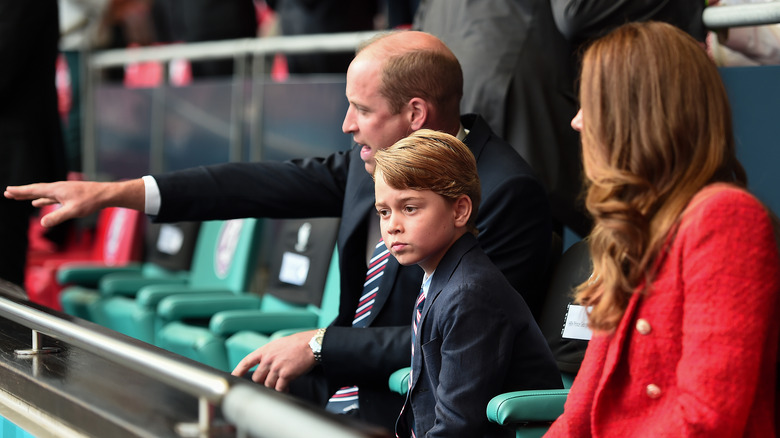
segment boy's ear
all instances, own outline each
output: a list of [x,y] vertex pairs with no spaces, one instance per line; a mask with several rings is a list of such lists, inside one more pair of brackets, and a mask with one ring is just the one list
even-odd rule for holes
[[408,106],[410,113],[409,118],[410,126],[411,132],[421,129],[425,126],[429,112],[428,103],[424,99],[417,97],[410,99]]
[[464,194],[455,200],[453,207],[454,219],[455,219],[454,223],[456,227],[465,227],[467,224],[471,215],[472,209],[472,202],[469,196]]

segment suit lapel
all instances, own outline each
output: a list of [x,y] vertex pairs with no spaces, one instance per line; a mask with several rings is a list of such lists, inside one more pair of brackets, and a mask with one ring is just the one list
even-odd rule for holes
[[464,141],[464,142],[471,151],[477,161],[478,161],[490,137],[491,132],[486,123],[481,117],[475,114],[469,114],[461,116],[461,123],[469,132]]
[[351,183],[346,187],[345,196],[344,209],[341,222],[341,230],[346,237],[342,245],[346,245],[348,240],[357,240],[365,249],[365,232],[359,236],[354,234],[358,230],[364,230],[368,213],[374,209],[374,185],[371,176],[366,172],[363,162],[359,157],[359,152],[352,151],[351,157],[348,178]]
[[349,169],[347,178],[349,182],[346,187],[341,221],[338,236],[338,247],[340,260],[341,280],[340,308],[336,321],[336,325],[351,326],[360,296],[362,292],[366,269],[365,264],[358,262],[365,259],[368,216],[374,208],[374,190],[373,181],[365,170],[363,162],[359,156],[359,148],[354,148],[350,155]]
[[[477,245],[477,239],[471,234],[467,233],[454,243],[444,256],[435,270],[427,296],[423,306],[420,322],[418,326],[418,335],[415,340],[415,345],[414,345],[416,357],[421,357],[422,352],[421,345],[427,341],[430,336],[430,332],[427,327],[427,320],[429,312],[433,305],[440,295],[459,265],[464,255],[475,246]],[[412,391],[418,383],[422,369],[422,360],[415,360],[412,369]]]

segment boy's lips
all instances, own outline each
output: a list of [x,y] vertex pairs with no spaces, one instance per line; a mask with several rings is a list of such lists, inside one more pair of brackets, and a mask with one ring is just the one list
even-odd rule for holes
[[394,242],[392,243],[391,243],[390,247],[394,252],[398,252],[404,249],[407,245],[406,243],[398,242]]

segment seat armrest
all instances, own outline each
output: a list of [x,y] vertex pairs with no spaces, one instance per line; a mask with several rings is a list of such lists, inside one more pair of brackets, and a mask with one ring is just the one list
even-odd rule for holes
[[545,422],[552,422],[563,413],[565,401],[569,393],[569,389],[551,389],[549,390],[532,390],[518,391],[501,394],[492,398],[487,407],[487,415],[489,420],[500,425],[508,425],[522,423]]
[[98,283],[103,276],[116,273],[130,273],[139,274],[142,269],[140,264],[136,263],[123,266],[109,266],[97,263],[79,263],[74,262],[61,265],[57,271],[57,282],[62,285],[75,284],[87,287],[93,288],[97,287]]
[[241,295],[218,293],[199,293],[179,294],[163,297],[157,306],[157,315],[165,321],[173,321],[191,318],[210,318],[215,314],[222,311],[259,308],[261,301],[259,296],[248,294]]
[[277,311],[265,311],[259,310],[232,310],[216,313],[212,318],[209,326],[212,333],[223,336],[228,336],[237,332],[245,330],[254,331],[263,334],[269,334],[281,330],[294,328],[305,327],[313,329],[318,319],[318,315],[306,309],[296,309]]
[[162,299],[171,296],[177,295],[198,294],[202,293],[206,294],[221,295],[224,297],[230,297],[235,296],[234,291],[227,289],[208,289],[192,288],[185,284],[154,284],[145,286],[138,290],[136,297],[136,303],[140,306],[155,310]]
[[146,277],[139,275],[118,273],[116,274],[110,274],[101,279],[99,283],[99,288],[101,295],[108,296],[114,295],[135,296],[143,287],[161,284],[166,285],[177,285],[181,288],[186,286],[187,282],[185,278],[181,277]]
[[314,325],[300,327],[288,328],[283,329],[274,331],[270,336],[270,340],[273,340],[285,337],[300,332],[312,330],[316,330],[321,327],[316,326],[316,320]]
[[411,372],[411,367],[408,367],[397,370],[390,375],[388,383],[391,391],[398,393],[402,395],[406,395],[408,391],[410,374]]

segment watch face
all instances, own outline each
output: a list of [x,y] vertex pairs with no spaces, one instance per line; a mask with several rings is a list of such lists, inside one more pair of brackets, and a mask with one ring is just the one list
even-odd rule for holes
[[310,340],[309,345],[313,352],[318,352],[322,349],[321,348],[322,337],[317,336],[319,337],[315,337]]

